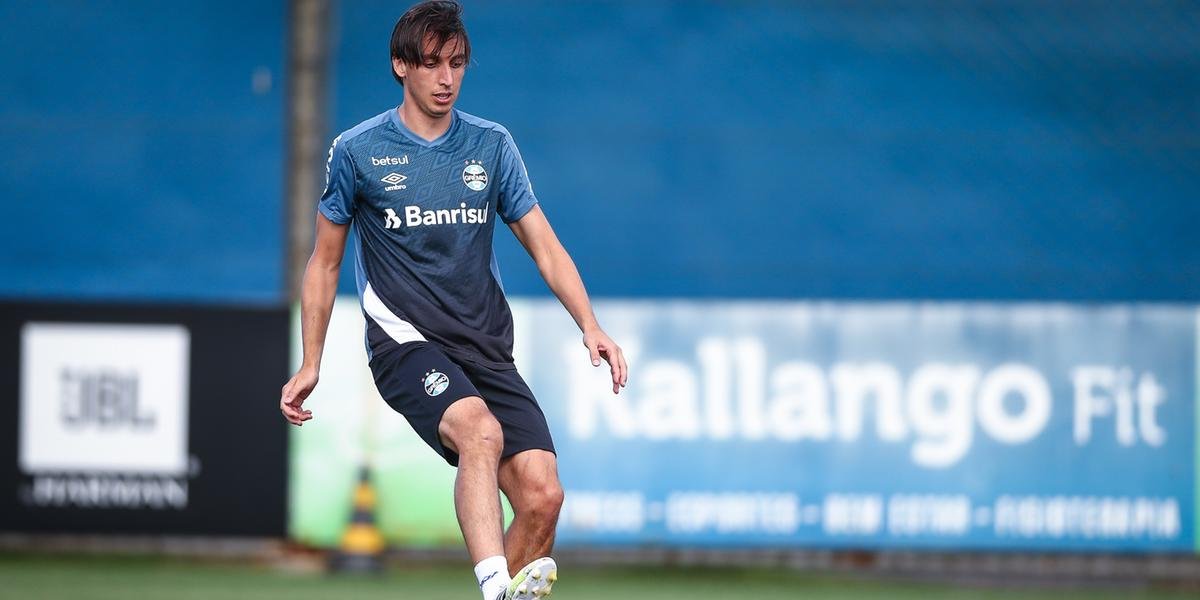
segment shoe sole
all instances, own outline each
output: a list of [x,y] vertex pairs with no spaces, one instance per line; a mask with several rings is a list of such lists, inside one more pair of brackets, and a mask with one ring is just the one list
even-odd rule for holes
[[515,591],[509,600],[539,600],[549,597],[552,592],[552,588],[557,579],[557,566],[554,560],[544,556],[523,567],[514,578],[511,589]]

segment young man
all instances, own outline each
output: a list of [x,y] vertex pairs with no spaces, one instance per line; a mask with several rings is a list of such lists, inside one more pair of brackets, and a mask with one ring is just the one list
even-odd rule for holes
[[[454,491],[456,514],[485,600],[546,597],[557,577],[557,566],[549,557],[562,498],[552,440],[543,413],[512,363],[512,318],[502,290],[492,246],[494,217],[502,218],[534,260],[543,278],[578,324],[593,366],[608,362],[615,394],[627,382],[627,367],[620,348],[599,327],[577,269],[541,212],[513,137],[501,126],[453,109],[471,52],[458,3],[432,0],[413,7],[396,23],[391,40],[392,73],[403,88],[403,103],[348,130],[335,139],[329,153],[326,188],[319,205],[315,249],[306,268],[302,290],[303,365],[282,390],[280,407],[287,420],[297,426],[313,417],[301,404],[315,387],[348,228],[353,223],[359,239],[355,277],[365,317],[368,360],[380,394],[446,462],[458,467]],[[504,533],[498,489],[509,499],[516,516]]]

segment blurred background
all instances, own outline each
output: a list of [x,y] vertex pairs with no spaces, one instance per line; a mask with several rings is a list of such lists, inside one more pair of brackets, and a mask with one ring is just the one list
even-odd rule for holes
[[[614,397],[580,345],[578,332],[511,234],[499,227],[494,245],[516,321],[516,359],[552,424],[567,498],[558,533],[563,598],[888,597],[1187,597],[1199,587],[1200,387],[1200,4],[1192,2],[894,1],[465,1],[473,55],[457,108],[506,125],[519,145],[542,207],[580,268],[602,324],[631,356],[630,386]],[[453,473],[375,393],[362,347],[362,322],[347,259],[310,423],[290,431],[277,413],[278,391],[300,359],[294,285],[309,253],[328,144],[338,133],[401,102],[402,91],[389,74],[388,36],[409,3],[357,0],[6,1],[0,4],[0,179],[7,216],[0,225],[0,407],[8,425],[0,463],[0,597],[289,597],[474,597],[451,502]],[[386,571],[378,578],[323,577],[339,569]]]

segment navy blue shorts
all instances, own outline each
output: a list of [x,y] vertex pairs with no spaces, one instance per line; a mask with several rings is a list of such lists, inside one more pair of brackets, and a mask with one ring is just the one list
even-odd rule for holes
[[466,361],[454,361],[435,345],[428,342],[408,342],[376,354],[369,363],[377,389],[389,406],[404,416],[420,437],[452,466],[457,466],[458,454],[441,444],[438,428],[445,410],[457,400],[472,396],[480,396],[502,427],[504,439],[503,458],[531,449],[554,450],[547,422],[531,391],[516,369],[497,370]]

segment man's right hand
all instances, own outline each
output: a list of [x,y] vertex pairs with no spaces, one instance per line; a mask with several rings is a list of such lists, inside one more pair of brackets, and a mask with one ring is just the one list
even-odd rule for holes
[[288,422],[294,425],[301,426],[303,422],[312,419],[311,411],[302,409],[302,404],[311,393],[317,384],[318,376],[316,369],[302,368],[288,382],[282,389],[280,404],[280,409]]

